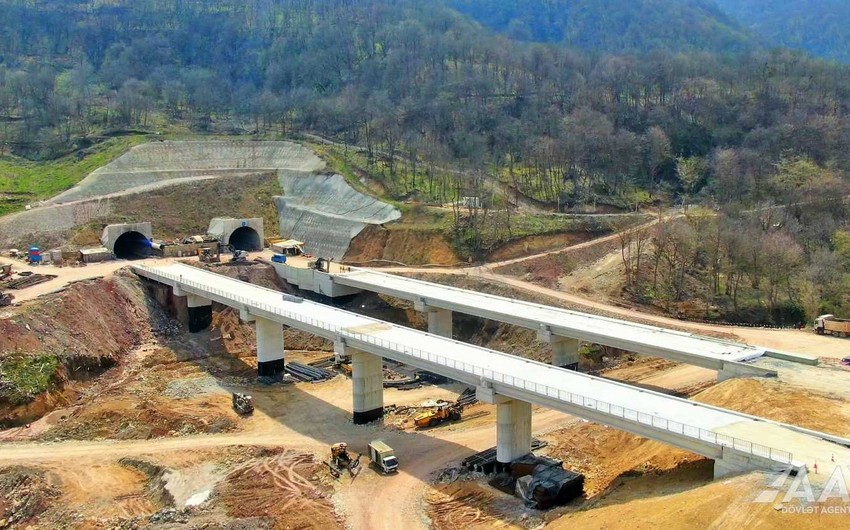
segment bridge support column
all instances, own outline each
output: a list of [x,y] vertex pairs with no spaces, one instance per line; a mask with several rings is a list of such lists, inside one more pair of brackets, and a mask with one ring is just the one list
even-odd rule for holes
[[203,331],[209,328],[212,322],[212,302],[205,298],[191,294],[187,294],[188,320],[188,328],[190,332],[194,333]]
[[428,321],[428,332],[432,334],[452,339],[452,333],[453,329],[452,322],[452,310],[430,307],[424,299],[414,300],[414,310],[427,313]]
[[430,309],[427,311],[428,319],[428,332],[432,334],[451,339],[453,331],[453,315],[452,311],[443,309]]
[[538,330],[538,340],[550,344],[552,351],[552,360],[551,364],[558,367],[574,370],[578,371],[579,355],[581,340],[555,335],[547,328]]
[[258,317],[254,317],[256,324],[257,354],[258,364],[258,376],[274,377],[284,372],[285,367],[284,352],[284,341],[283,328],[282,324],[266,319]]
[[531,426],[531,403],[519,400],[498,399],[497,404],[497,446],[496,463],[497,471],[505,470],[512,461],[531,452],[531,441],[532,437]]
[[350,351],[352,362],[353,404],[353,424],[365,424],[370,423],[383,417],[383,364],[382,357],[351,348]]

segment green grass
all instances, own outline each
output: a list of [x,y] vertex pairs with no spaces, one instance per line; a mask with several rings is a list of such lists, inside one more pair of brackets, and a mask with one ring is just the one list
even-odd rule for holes
[[365,153],[353,149],[345,150],[338,146],[323,144],[311,144],[310,146],[328,165],[331,169],[341,174],[356,190],[375,196],[374,191],[369,190],[361,183],[358,173],[368,175],[370,179],[379,184],[383,190],[380,198],[385,201],[394,205],[403,210],[405,205],[399,201],[414,197],[419,200],[431,203],[440,203],[448,200],[447,186],[450,181],[445,174],[438,171],[433,179],[434,187],[429,189],[427,176],[425,172],[425,164],[419,164],[415,177],[409,165],[400,160],[396,163],[394,175],[390,176],[389,165],[381,157],[369,164]]
[[34,357],[22,355],[13,355],[0,361],[0,397],[5,399],[14,404],[21,404],[29,402],[37,396],[47,391],[53,386],[60,363],[56,356],[46,355]]
[[34,162],[15,157],[0,157],[0,216],[24,209],[25,205],[52,197],[72,187],[94,170],[107,164],[124,153],[130,148],[146,141],[146,136],[134,135],[117,138],[112,138],[83,151],[86,155],[79,159],[76,153],[59,159],[45,162]]

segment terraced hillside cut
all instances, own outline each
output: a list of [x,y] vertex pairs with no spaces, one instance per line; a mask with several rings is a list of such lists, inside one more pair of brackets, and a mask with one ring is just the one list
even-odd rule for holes
[[[93,172],[77,185],[33,209],[0,219],[0,246],[9,246],[20,242],[30,236],[63,235],[75,227],[95,222],[115,214],[110,199],[127,195],[146,193],[167,187],[228,177],[237,178],[263,173],[277,172],[284,197],[274,198],[280,215],[281,235],[306,241],[305,249],[311,253],[341,260],[354,236],[369,224],[382,224],[398,218],[401,214],[391,206],[364,195],[351,188],[340,175],[320,174],[325,165],[311,150],[295,143],[278,141],[163,141],[137,146],[111,163]],[[145,218],[124,220],[128,222],[155,221],[163,213],[153,201],[149,212],[140,212]],[[239,197],[221,197],[225,202]],[[198,204],[200,215],[205,205]]]

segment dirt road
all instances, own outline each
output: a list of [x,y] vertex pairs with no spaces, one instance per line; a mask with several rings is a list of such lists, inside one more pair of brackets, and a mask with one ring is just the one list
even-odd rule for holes
[[[258,411],[243,424],[244,432],[128,441],[69,441],[54,443],[0,443],[0,466],[21,464],[80,469],[99,467],[127,456],[161,459],[168,456],[236,446],[286,447],[325,455],[331,442],[347,441],[355,452],[364,452],[369,441],[380,437],[393,447],[400,459],[400,471],[397,475],[385,476],[366,466],[352,482],[344,481],[339,489],[339,504],[343,506],[349,526],[355,528],[429,528],[421,506],[423,493],[435,471],[474,452],[495,445],[496,430],[493,410],[482,417],[421,432],[399,432],[376,425],[356,426],[350,422],[351,382],[341,376],[332,381],[318,385],[297,385],[293,387],[271,387],[253,392]],[[456,396],[460,386],[447,388],[428,387],[406,392],[387,389],[385,403],[417,404],[427,398]],[[575,420],[562,413],[536,408],[533,418],[533,429],[538,433],[551,431],[565,426]]]

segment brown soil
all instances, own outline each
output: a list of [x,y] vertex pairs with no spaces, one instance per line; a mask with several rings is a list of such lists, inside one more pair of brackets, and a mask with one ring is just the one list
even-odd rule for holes
[[60,364],[49,392],[32,396],[24,403],[3,398],[0,402],[0,422],[13,425],[31,421],[55,408],[70,403],[86,385],[85,383],[121,361],[124,356],[149,336],[151,328],[161,321],[162,315],[148,305],[138,280],[128,275],[119,275],[110,279],[90,281],[72,285],[63,292],[12,309],[5,318],[0,319],[0,358],[15,355],[51,355],[56,357]]
[[268,454],[237,467],[216,490],[216,500],[224,505],[228,516],[240,519],[259,516],[273,519],[273,529],[310,528],[322,529],[343,528],[342,520],[335,515],[330,495],[333,489],[327,472],[327,467],[312,454],[277,449],[268,451]]
[[494,273],[517,277],[536,284],[555,289],[560,278],[585,265],[595,262],[619,248],[619,241],[615,238],[602,238],[599,243],[565,250],[495,268]]
[[555,434],[556,442],[550,446],[549,455],[564,461],[565,467],[585,475],[585,494],[590,498],[599,495],[609,488],[619,476],[626,474],[662,473],[676,468],[684,463],[702,460],[700,456],[608,427],[590,423],[581,423]]
[[695,396],[693,400],[774,420],[845,437],[850,436],[850,404],[841,399],[833,398],[770,380],[750,379],[731,379],[706,390]]
[[598,237],[598,234],[594,234],[589,232],[570,232],[566,233],[560,233],[531,236],[518,240],[505,243],[489,254],[486,261],[491,262],[495,262],[512,259],[521,256],[544,252],[550,250],[557,248],[570,246],[588,241]]
[[769,483],[767,476],[755,473],[712,482],[707,481],[694,487],[693,469],[677,470],[662,477],[641,477],[625,479],[617,489],[587,509],[567,514],[549,524],[547,528],[554,530],[585,529],[607,529],[628,526],[636,528],[751,528],[783,530],[789,528],[811,529],[836,528],[846,525],[846,515],[784,513],[772,504],[760,504],[751,502]]
[[23,528],[30,524],[38,523],[39,517],[55,503],[59,495],[59,490],[50,484],[43,469],[20,466],[13,466],[0,469],[0,527],[18,527]]
[[445,530],[467,530],[501,529],[512,530],[524,527],[512,522],[515,500],[486,484],[472,480],[471,482],[458,482],[448,485],[436,486],[428,490],[425,496],[426,508],[434,528]]
[[140,343],[149,328],[150,312],[139,283],[134,277],[127,275],[105,280],[74,284],[65,291],[34,303],[27,304],[16,310],[11,316],[0,320],[0,352],[51,353],[66,356],[72,351],[75,358],[114,359]]
[[433,230],[421,230],[398,228],[390,230],[374,225],[370,225],[354,238],[343,260],[345,263],[356,264],[375,262],[387,262],[422,265],[448,265],[457,264],[460,260],[443,235],[441,231]]

